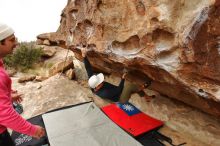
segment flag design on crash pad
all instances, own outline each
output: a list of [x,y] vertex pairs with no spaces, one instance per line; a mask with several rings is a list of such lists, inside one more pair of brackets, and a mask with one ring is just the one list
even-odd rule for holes
[[163,125],[163,122],[154,118],[151,117],[142,112],[133,105],[130,103],[128,102],[123,104],[121,103],[116,103],[102,107],[102,111],[114,122],[126,131],[134,136],[137,136],[152,130],[157,128]]

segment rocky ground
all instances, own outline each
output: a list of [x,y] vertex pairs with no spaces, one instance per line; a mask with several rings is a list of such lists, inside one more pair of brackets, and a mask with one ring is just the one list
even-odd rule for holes
[[[144,90],[150,95],[155,95],[157,96],[148,103],[145,98],[142,98],[136,94],[133,94],[130,102],[132,103],[141,110],[146,113],[165,122],[165,126],[160,129],[161,133],[163,133],[173,139],[174,144],[179,144],[185,142],[187,146],[220,146],[220,120],[214,117],[201,112],[193,108],[181,103],[160,95],[160,94],[150,90],[146,89]],[[109,102],[101,99],[93,94],[90,90],[87,85],[86,76],[83,64],[77,60],[74,59],[74,63],[76,76],[76,80],[70,80],[62,74],[57,74],[41,82],[34,81],[23,83],[17,83],[18,79],[27,74],[19,73],[15,74],[12,78],[13,82],[13,88],[24,94],[23,101],[24,111],[22,115],[23,117],[28,118],[45,112],[57,108],[79,103],[93,100],[98,106],[102,106],[108,104]],[[54,57],[50,59],[45,62],[51,64],[60,60],[64,60],[67,54],[67,50],[58,49]],[[112,76],[107,76],[107,80],[112,83],[118,84],[120,78]],[[46,69],[41,68],[34,71],[29,71],[32,73],[43,73]],[[73,52],[68,52],[68,56],[74,56]]]

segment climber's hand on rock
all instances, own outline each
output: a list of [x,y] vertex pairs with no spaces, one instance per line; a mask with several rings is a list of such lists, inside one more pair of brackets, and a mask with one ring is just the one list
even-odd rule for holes
[[127,72],[125,72],[124,74],[123,72],[122,79],[125,79],[125,77],[127,74]]
[[84,48],[81,48],[81,53],[83,58],[86,56],[87,52],[86,48],[82,47]]

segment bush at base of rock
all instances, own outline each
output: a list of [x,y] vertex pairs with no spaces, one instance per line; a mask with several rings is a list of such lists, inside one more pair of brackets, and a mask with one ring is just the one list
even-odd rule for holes
[[6,66],[11,67],[12,67],[23,70],[30,68],[34,65],[33,64],[41,60],[42,50],[39,48],[34,48],[36,47],[32,44],[26,43],[21,43],[14,53],[11,55],[9,55],[4,58],[4,62]]

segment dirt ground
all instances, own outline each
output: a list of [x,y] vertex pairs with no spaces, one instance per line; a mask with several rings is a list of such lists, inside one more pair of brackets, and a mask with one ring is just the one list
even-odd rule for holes
[[[216,118],[197,110],[182,103],[163,96],[151,90],[145,89],[145,92],[149,95],[155,95],[156,97],[149,102],[144,98],[140,97],[138,94],[133,94],[130,100],[135,106],[145,113],[160,120],[164,121],[164,126],[160,130],[160,132],[172,138],[174,144],[186,143],[186,146],[220,146],[220,120]],[[23,101],[24,111],[22,115],[26,119],[53,109],[83,102],[89,101],[93,101],[99,106],[107,105],[109,102],[98,97],[93,94],[90,90],[87,85],[87,76],[84,69],[83,64],[77,60],[74,60],[75,69],[76,75],[76,80],[70,80],[63,75],[58,74],[42,82],[29,82],[21,84],[16,81],[25,74],[19,73],[12,77],[13,83],[13,88],[24,94]],[[66,54],[66,50],[62,50],[57,52],[55,57],[47,62],[52,63],[58,61],[63,58]],[[106,76],[106,80],[114,84],[118,84],[120,82],[120,78],[112,76]],[[35,71],[35,73],[43,72],[41,67],[40,71]],[[74,55],[70,53],[69,55]],[[165,144],[169,146],[166,142]]]

